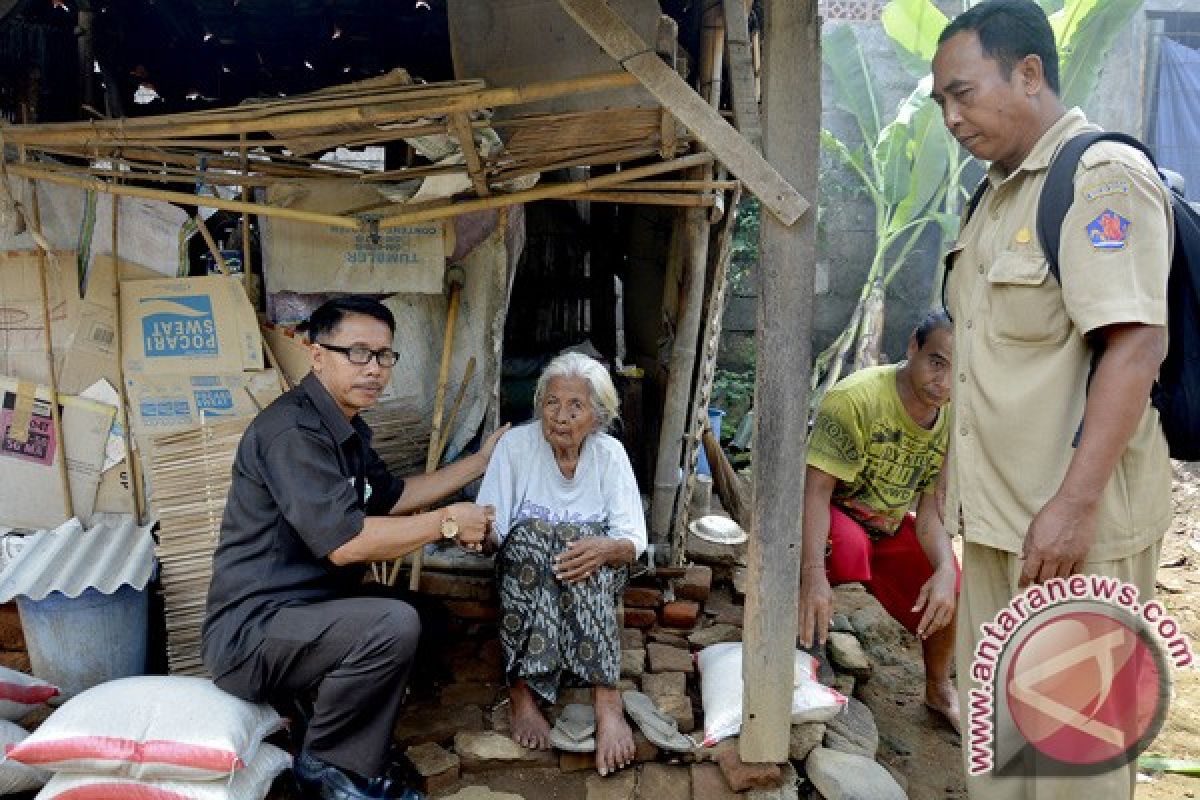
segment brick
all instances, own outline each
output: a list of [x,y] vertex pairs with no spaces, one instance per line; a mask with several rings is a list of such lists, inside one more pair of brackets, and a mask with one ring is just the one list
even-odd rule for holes
[[691,733],[695,728],[695,718],[690,698],[685,695],[669,695],[655,700],[657,706],[665,713],[673,718],[676,722],[679,730],[684,733]]
[[595,753],[579,753],[562,751],[559,757],[559,768],[561,772],[567,773],[595,769]]
[[7,651],[26,651],[26,645],[23,630],[15,602],[11,602],[0,605],[0,650]]
[[624,626],[629,627],[643,629],[647,629],[653,627],[658,621],[657,613],[653,610],[649,609],[635,608],[626,608],[624,611]]
[[502,683],[504,679],[503,668],[497,664],[491,664],[477,656],[473,658],[456,660],[451,665],[451,670],[455,683]]
[[460,776],[460,759],[456,754],[451,753],[435,743],[426,743],[409,748],[405,754],[418,774],[423,791],[430,793],[437,792],[456,783]]
[[656,628],[648,633],[650,641],[686,649],[688,648],[688,642],[685,636],[680,632],[665,630],[661,628]]
[[565,707],[566,705],[575,704],[592,705],[594,700],[592,689],[585,687],[569,687],[559,690],[557,697],[557,705]]
[[638,678],[643,675],[645,668],[646,651],[641,649],[633,650],[623,650],[621,652],[621,677],[630,678]]
[[663,592],[658,589],[642,587],[632,587],[625,590],[623,597],[623,601],[626,607],[655,609],[662,605],[663,599]]
[[484,729],[482,709],[476,706],[453,707],[432,709],[427,706],[410,706],[404,710],[393,732],[393,738],[402,748],[427,742],[447,743],[453,739],[456,733],[466,731],[480,731]]
[[459,600],[492,601],[496,597],[495,582],[491,577],[481,577],[425,571],[421,574],[420,591],[422,595]]
[[625,769],[604,777],[597,774],[588,777],[586,783],[586,800],[633,800],[639,774],[633,769]]
[[736,748],[731,748],[722,752],[716,759],[720,769],[731,789],[736,792],[743,792],[752,788],[778,788],[782,783],[782,775],[779,765],[774,763],[747,763],[743,762]]
[[499,609],[497,604],[490,602],[484,602],[473,600],[447,600],[444,604],[449,614],[460,619],[479,621],[496,621],[499,617]]
[[558,760],[552,751],[533,750],[522,747],[506,735],[494,732],[460,732],[454,736],[454,748],[461,760],[461,767],[464,772],[478,772],[496,769],[508,769],[513,767],[536,766],[548,766],[557,764]]
[[656,701],[661,697],[686,695],[687,687],[687,678],[684,672],[664,672],[662,673],[652,673],[644,675],[642,682],[643,692],[652,699]]
[[617,689],[622,692],[629,690],[635,691],[639,691],[640,689],[639,679],[629,678],[622,678],[618,680]]
[[720,768],[716,764],[703,763],[690,765],[692,796],[695,800],[740,800],[739,796],[731,790]]
[[634,760],[638,763],[652,762],[658,759],[659,753],[658,747],[652,743],[638,730],[634,728],[633,732],[635,748],[635,753]]
[[712,578],[712,568],[705,565],[695,565],[687,568],[685,575],[675,584],[675,594],[678,599],[695,601],[701,603],[707,601],[711,592]]
[[688,767],[654,763],[650,763],[642,766],[636,794],[636,800],[690,800],[692,795],[690,771]]
[[455,683],[444,686],[440,692],[439,700],[443,706],[491,706],[495,701],[499,688],[499,684],[491,683]]
[[622,648],[633,649],[644,649],[645,637],[642,631],[635,628],[623,628],[621,634],[621,644]]
[[682,672],[690,674],[694,672],[694,664],[690,652],[684,649],[656,643],[649,643],[647,647],[647,654],[649,661],[650,671],[655,673],[668,672]]
[[700,612],[700,605],[692,601],[674,601],[663,606],[660,611],[660,618],[664,626],[678,629],[689,630],[694,628]]

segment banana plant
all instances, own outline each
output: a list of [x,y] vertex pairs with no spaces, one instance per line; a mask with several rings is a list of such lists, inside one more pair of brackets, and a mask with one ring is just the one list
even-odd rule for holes
[[[929,96],[932,79],[929,66],[948,19],[931,0],[890,0],[882,13],[882,24],[902,65],[913,76],[917,86],[891,115],[886,115],[863,50],[850,27],[833,28],[823,39],[823,58],[832,76],[835,105],[853,116],[864,144],[853,147],[822,130],[822,146],[858,178],[875,205],[876,248],[856,307],[846,328],[817,359],[812,395],[814,406],[837,378],[853,343],[869,332],[876,342],[882,322],[865,312],[868,306],[882,316],[882,302],[867,303],[873,292],[877,298],[906,263],[918,239],[930,224],[936,224],[943,243],[957,237],[958,213],[970,189],[963,185],[963,170],[973,160],[952,140],[941,122],[940,112]],[[1059,48],[1061,96],[1067,107],[1084,104],[1095,88],[1103,61],[1117,36],[1142,4],[1142,0],[1037,0],[1048,15]],[[940,273],[937,269],[933,297],[940,296]],[[975,3],[963,0],[963,11]]]

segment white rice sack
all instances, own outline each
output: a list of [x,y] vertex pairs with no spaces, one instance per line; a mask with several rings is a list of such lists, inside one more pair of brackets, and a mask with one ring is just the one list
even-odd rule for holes
[[[711,746],[740,732],[743,710],[742,655],[742,642],[712,645],[702,650],[697,659],[701,677],[701,691],[704,714],[704,746]],[[801,650],[795,650],[791,722],[794,724],[813,721],[827,722],[836,716],[847,704],[847,699],[835,690],[820,684],[816,677],[818,662],[813,656]]]
[[[31,791],[42,787],[50,778],[50,773],[9,760],[0,762],[0,795]],[[27,731],[14,723],[6,720],[0,720],[0,745],[6,747],[21,741],[29,735]]]
[[38,678],[4,667],[0,667],[0,719],[16,721],[20,719],[52,698],[60,694],[59,688]]
[[99,684],[70,699],[25,740],[7,749],[9,759],[58,772],[119,775],[144,780],[223,780],[252,761],[263,738],[282,727],[280,715],[267,705],[249,703],[220,690],[209,680],[195,677],[136,676]]
[[55,775],[38,795],[36,800],[166,800],[264,800],[275,778],[284,770],[290,767],[292,759],[286,752],[270,744],[263,744],[249,765],[235,773],[229,781],[139,781],[115,775],[81,775],[61,773]]

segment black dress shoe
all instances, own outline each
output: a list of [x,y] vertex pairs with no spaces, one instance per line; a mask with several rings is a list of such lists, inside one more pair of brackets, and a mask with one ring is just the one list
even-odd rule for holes
[[343,770],[312,755],[306,750],[302,750],[295,760],[293,772],[302,796],[308,800],[425,800],[425,794],[385,777],[364,778]]

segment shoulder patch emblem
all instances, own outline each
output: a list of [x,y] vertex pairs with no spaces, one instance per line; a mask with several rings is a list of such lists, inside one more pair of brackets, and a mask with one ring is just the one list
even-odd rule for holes
[[1130,185],[1128,181],[1121,180],[1117,181],[1111,181],[1095,185],[1089,188],[1085,192],[1085,198],[1089,201],[1093,201],[1101,197],[1119,194],[1128,194],[1130,190]]
[[1130,221],[1111,209],[1107,209],[1089,223],[1086,228],[1087,235],[1093,247],[1101,250],[1123,249],[1126,243]]

